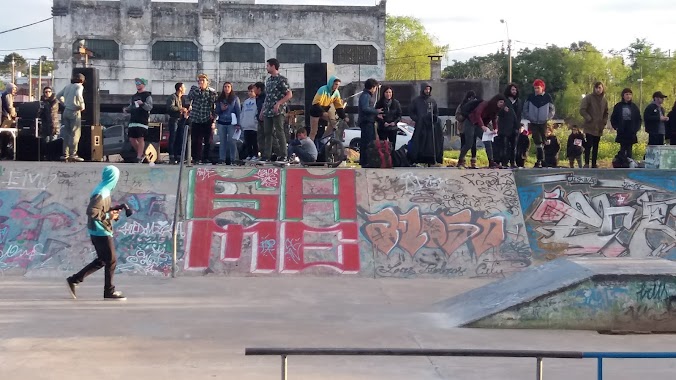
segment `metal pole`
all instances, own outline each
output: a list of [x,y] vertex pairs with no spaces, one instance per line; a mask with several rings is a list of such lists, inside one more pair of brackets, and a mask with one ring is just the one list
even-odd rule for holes
[[537,360],[536,376],[536,380],[542,380],[543,378],[543,359],[538,357]]
[[38,83],[38,92],[41,93],[42,93],[42,63],[43,61],[42,56],[39,60],[39,71],[38,76],[39,74]]
[[11,61],[12,67],[12,83],[16,84],[16,79],[15,62],[15,58],[13,54],[12,59],[12,63]]
[[186,121],[184,128],[183,140],[179,170],[179,175],[177,187],[175,206],[172,230],[173,245],[172,252],[172,278],[176,278],[177,266],[178,235],[177,230],[178,218],[181,200],[181,192],[182,176],[186,151],[187,138],[189,125]]
[[281,355],[281,360],[282,358],[281,365],[281,379],[283,380],[287,380],[287,355]]
[[512,83],[512,64],[511,45],[511,39],[509,39],[508,42],[508,51],[509,61],[509,65],[508,82],[511,83]]
[[33,95],[32,76],[32,71],[31,62],[29,61],[27,61],[27,65],[29,73],[29,101],[32,101],[33,99]]
[[601,357],[600,356],[597,360],[597,378],[598,380],[602,380],[603,378],[603,358]]

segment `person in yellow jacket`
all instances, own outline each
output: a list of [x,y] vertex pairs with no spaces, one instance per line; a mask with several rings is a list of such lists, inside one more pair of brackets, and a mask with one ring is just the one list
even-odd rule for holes
[[345,112],[344,105],[338,90],[341,80],[332,75],[328,81],[327,85],[320,87],[315,95],[310,108],[310,125],[311,129],[309,138],[314,141],[318,131],[319,121],[321,119],[328,123],[329,127],[327,131],[322,135],[330,135],[335,128],[336,120],[329,117],[329,111],[332,104],[338,116],[347,122],[349,119]]

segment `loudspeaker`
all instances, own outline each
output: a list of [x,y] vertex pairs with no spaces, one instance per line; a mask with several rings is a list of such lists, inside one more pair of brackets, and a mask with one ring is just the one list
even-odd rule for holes
[[19,105],[17,110],[17,114],[18,118],[23,119],[34,119],[39,118],[40,106],[40,101],[34,101],[32,102],[26,102]]
[[40,161],[41,139],[33,135],[27,134],[18,134],[16,141],[16,161]]
[[43,156],[46,160],[51,161],[60,161],[60,157],[64,154],[64,141],[61,137],[50,142],[46,143]]
[[334,74],[334,67],[332,64],[322,63],[304,63],[304,80],[305,102],[305,125],[309,132],[310,122],[310,118],[309,113],[312,102],[317,91],[320,87],[326,85],[330,76]]
[[149,123],[148,127],[149,126],[147,135],[145,139],[145,141],[150,142],[154,142],[158,143],[161,141],[162,131],[162,127],[163,127],[162,123]]
[[[136,152],[132,147],[128,139],[123,145],[120,155],[125,163],[137,163],[137,156]],[[146,156],[150,162],[155,162],[159,157],[160,147],[159,142],[149,142],[147,139],[145,142],[146,148],[145,150]]]
[[81,117],[83,126],[96,125],[100,125],[100,107],[99,84],[99,78],[98,69],[91,67],[77,67],[72,69],[72,75],[83,74],[85,77],[83,96],[85,103],[85,109],[82,113]]
[[89,126],[82,124],[81,131],[81,136],[78,148],[78,155],[86,161],[103,161],[103,128],[99,125],[93,125]]

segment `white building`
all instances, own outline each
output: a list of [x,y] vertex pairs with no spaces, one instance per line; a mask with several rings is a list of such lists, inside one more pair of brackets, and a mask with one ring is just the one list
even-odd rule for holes
[[385,45],[385,0],[374,6],[331,6],[269,5],[255,4],[253,0],[228,1],[200,0],[196,3],[152,2],[148,0],[53,0],[54,32],[55,84],[58,89],[69,82],[74,64],[82,65],[73,57],[80,40],[84,40],[92,55],[88,63],[99,70],[100,90],[113,94],[127,94],[134,91],[133,78],[142,77],[149,79],[149,90],[158,95],[172,93],[176,82],[195,83],[197,74],[203,72],[218,83],[213,85],[218,88],[226,81],[232,82],[236,90],[244,90],[248,84],[265,79],[265,60],[275,57],[281,61],[281,73],[288,78],[293,89],[304,87],[303,62],[332,62],[336,74],[345,84],[371,77],[382,80],[385,73],[384,53]]

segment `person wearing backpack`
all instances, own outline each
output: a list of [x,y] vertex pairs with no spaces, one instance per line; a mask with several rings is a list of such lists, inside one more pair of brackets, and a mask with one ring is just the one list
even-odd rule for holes
[[[466,94],[461,104],[457,107],[455,115],[457,126],[457,132],[460,137],[461,147],[465,145],[466,137],[464,130],[464,122],[473,109],[481,102],[481,98],[477,100],[476,92],[470,89]],[[477,155],[476,138],[471,143],[471,168],[476,168]],[[467,104],[473,101],[472,105],[462,108]]]

